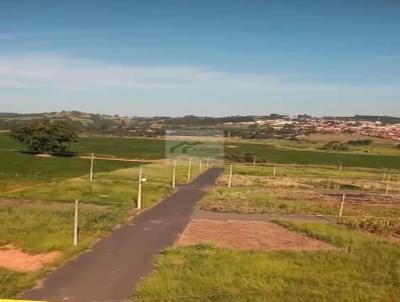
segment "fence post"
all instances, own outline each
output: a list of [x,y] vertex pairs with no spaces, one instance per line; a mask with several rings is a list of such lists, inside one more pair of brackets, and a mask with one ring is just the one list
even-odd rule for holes
[[382,182],[385,182],[387,174],[387,170],[385,168],[384,171]]
[[344,163],[340,162],[339,169],[339,171],[343,171],[343,164]]
[[192,159],[191,157],[189,158],[188,167],[187,180],[189,181],[191,177],[191,169]]
[[392,176],[390,173],[387,180],[386,189],[385,195],[388,195],[389,193],[390,186],[391,176]]
[[74,220],[74,224],[73,239],[73,245],[76,246],[78,245],[78,225],[79,205],[79,200],[75,200]]
[[137,205],[137,209],[141,210],[142,196],[142,167],[140,167],[139,170],[139,175],[138,190]]
[[210,158],[208,156],[207,161],[207,162],[206,166],[209,167],[210,163]]
[[344,203],[346,198],[346,193],[343,193],[341,205],[339,213],[339,217],[342,217],[344,207]]
[[173,168],[172,183],[172,188],[175,188],[176,184],[176,160],[174,160],[173,163]]
[[92,153],[91,156],[90,174],[90,182],[92,182],[94,177],[94,153]]
[[233,167],[233,163],[231,163],[229,172],[228,187],[229,188],[231,188],[232,182]]
[[273,174],[274,179],[276,177],[277,167],[278,166],[274,165]]

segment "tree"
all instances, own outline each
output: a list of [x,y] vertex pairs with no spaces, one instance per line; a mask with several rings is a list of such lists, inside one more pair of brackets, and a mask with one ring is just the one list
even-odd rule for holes
[[62,153],[68,151],[72,142],[77,142],[77,134],[66,122],[53,122],[47,120],[43,121],[39,121],[25,124],[11,131],[11,137],[15,140],[26,146],[30,152],[45,153]]

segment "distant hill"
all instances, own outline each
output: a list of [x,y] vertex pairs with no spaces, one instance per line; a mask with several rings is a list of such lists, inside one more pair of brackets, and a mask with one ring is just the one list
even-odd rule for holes
[[[19,126],[20,124],[40,119],[47,119],[55,121],[64,121],[68,123],[77,131],[81,134],[141,136],[163,136],[167,128],[198,129],[216,129],[228,131],[234,133],[239,127],[243,128],[256,121],[268,119],[271,120],[289,119],[288,115],[271,114],[267,116],[240,116],[214,117],[198,116],[190,115],[182,117],[168,117],[164,116],[146,117],[131,117],[116,115],[111,115],[87,113],[76,111],[63,111],[59,112],[54,112],[27,114],[13,113],[0,113],[0,133]],[[395,123],[400,123],[400,118],[387,116],[371,116],[357,115],[353,117],[326,117],[322,119],[369,121],[379,121],[390,124]],[[263,129],[261,125],[257,131],[253,129],[247,130],[252,132],[252,136],[258,131],[263,134],[264,138],[269,137],[269,133],[268,129]],[[301,120],[312,118],[308,115],[298,115],[295,119]]]

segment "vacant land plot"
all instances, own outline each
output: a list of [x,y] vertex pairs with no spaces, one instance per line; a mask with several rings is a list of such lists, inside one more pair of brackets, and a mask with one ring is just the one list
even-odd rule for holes
[[209,245],[201,245],[171,249],[161,256],[158,261],[158,269],[139,286],[134,301],[150,300],[175,301],[305,301],[397,301],[400,294],[400,287],[398,281],[400,277],[400,249],[398,245],[362,233],[358,231],[349,230],[342,226],[313,223],[284,223],[284,227],[316,239],[322,240],[337,247],[337,250],[329,251],[297,252],[293,251],[279,252],[250,252],[219,248]]
[[251,221],[228,221],[201,219],[193,219],[178,241],[178,245],[183,246],[193,245],[205,243],[210,243],[220,247],[234,248],[242,250],[273,250],[277,251],[292,250],[302,251],[309,250],[330,250],[334,247],[322,241],[317,240],[291,232],[275,224],[269,222]]
[[[127,218],[135,214],[137,205],[138,173],[139,168],[131,164],[131,168],[96,173],[94,181],[90,182],[87,175],[73,178],[55,180],[48,183],[36,184],[15,192],[4,193],[0,203],[0,249],[10,245],[33,257],[47,252],[59,252],[60,256],[56,261],[36,271],[23,273],[2,268],[0,262],[0,292],[3,296],[12,297],[17,295],[22,290],[33,286],[38,278],[42,277],[52,267],[61,263],[78,252],[87,248],[97,239],[109,234],[117,225],[125,222]],[[143,166],[143,176],[148,180],[142,184],[142,207],[148,207],[161,200],[173,191],[171,184],[172,174],[172,166],[152,164]],[[71,244],[74,218],[74,199],[80,199],[79,224],[79,244],[76,248]],[[178,185],[186,182],[187,172],[187,166],[180,164],[177,168],[176,181]],[[192,169],[192,178],[199,173],[199,169]]]
[[[18,152],[0,151],[0,195],[6,192],[18,190],[25,187],[39,183],[43,183],[80,176],[89,173],[90,165],[90,161],[77,158],[61,158],[57,157],[47,158],[39,157]],[[103,172],[115,170],[134,165],[133,163],[116,162],[108,161],[96,161],[95,169],[99,172]]]
[[397,217],[400,212],[400,178],[392,177],[389,186],[391,194],[386,195],[387,181],[381,180],[382,172],[362,169],[358,171],[355,169],[347,171],[339,171],[324,167],[296,167],[280,165],[277,169],[277,177],[272,177],[272,167],[253,168],[249,167],[235,167],[232,182],[232,187],[228,189],[228,176],[226,172],[220,179],[217,187],[206,196],[199,205],[201,209],[223,212],[289,214],[287,213],[338,215],[340,206],[342,201],[343,193],[346,193],[346,200],[344,205],[343,216],[360,216],[371,215],[381,217]]

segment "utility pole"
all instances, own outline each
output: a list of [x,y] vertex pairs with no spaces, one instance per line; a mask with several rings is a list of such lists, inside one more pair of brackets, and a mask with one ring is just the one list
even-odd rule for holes
[[91,158],[90,173],[90,182],[92,182],[94,177],[94,153],[91,153]]
[[79,206],[79,200],[75,200],[74,220],[73,240],[73,245],[76,246],[78,245],[78,224]]
[[174,160],[173,163],[173,168],[172,183],[172,188],[175,188],[176,184],[176,160]]
[[191,169],[192,159],[191,157],[189,158],[188,167],[187,180],[189,181],[191,177]]
[[137,205],[137,209],[141,210],[142,196],[142,167],[140,167],[139,170],[138,188]]
[[233,168],[233,163],[231,163],[229,172],[228,187],[229,188],[231,188],[232,184],[232,180]]

